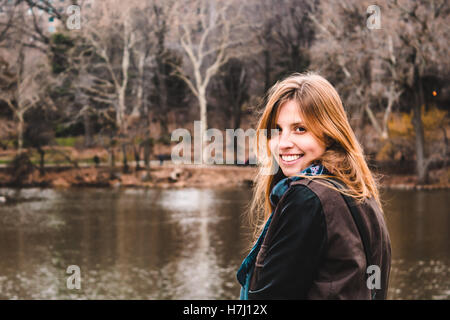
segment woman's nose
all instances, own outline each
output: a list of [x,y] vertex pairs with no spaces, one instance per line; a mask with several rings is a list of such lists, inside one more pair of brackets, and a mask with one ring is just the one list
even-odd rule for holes
[[291,137],[290,133],[280,133],[279,136],[279,149],[283,149],[292,148],[294,145],[292,141],[291,142]]

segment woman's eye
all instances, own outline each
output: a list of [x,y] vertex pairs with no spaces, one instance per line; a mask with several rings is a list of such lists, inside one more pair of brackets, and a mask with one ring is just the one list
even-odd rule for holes
[[297,132],[304,132],[307,130],[303,127],[296,127],[295,130]]

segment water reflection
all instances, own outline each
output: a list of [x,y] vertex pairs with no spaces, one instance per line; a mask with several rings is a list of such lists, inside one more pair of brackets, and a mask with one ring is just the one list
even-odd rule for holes
[[450,213],[448,209],[450,204],[449,191],[441,190],[439,191],[397,191],[393,193],[386,193],[382,196],[385,200],[385,211],[392,244],[393,259],[389,292],[388,297],[392,299],[450,299]]
[[[236,299],[240,290],[235,278],[235,273],[249,245],[249,236],[241,215],[251,193],[246,189],[215,189],[152,190],[134,189],[121,190],[91,189],[57,190],[28,189],[20,191],[20,196],[31,201],[0,207],[0,298],[11,299]],[[448,199],[449,191],[423,192],[384,192],[386,215],[392,242],[393,260],[389,294],[390,299],[450,299],[450,249]],[[66,289],[66,267],[73,264],[81,266],[81,290]],[[16,191],[2,189],[0,193],[11,193]]]

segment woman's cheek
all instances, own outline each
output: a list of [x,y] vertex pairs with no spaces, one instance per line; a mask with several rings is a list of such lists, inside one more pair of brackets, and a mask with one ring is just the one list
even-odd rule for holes
[[275,142],[272,138],[270,141],[269,139],[269,148],[271,153],[274,158],[278,161],[277,156],[277,145],[276,140]]

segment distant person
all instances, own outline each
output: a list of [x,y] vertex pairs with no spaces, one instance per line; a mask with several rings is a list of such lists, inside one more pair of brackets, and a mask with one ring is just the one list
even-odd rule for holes
[[96,155],[94,155],[93,160],[96,168],[98,168],[100,163],[100,158]]
[[333,86],[324,78],[314,73],[294,74],[276,84],[269,90],[264,111],[257,126],[257,133],[266,131],[267,141],[258,145],[258,156],[265,156],[255,181],[253,197],[249,212],[257,223],[254,246],[238,270],[237,277],[241,285],[241,299],[386,299],[387,294],[391,261],[390,237],[387,229],[376,183],[368,167],[361,148],[349,123],[340,98]]
[[158,154],[157,157],[160,162],[160,166],[162,166],[165,160],[171,160],[171,155],[167,154]]

